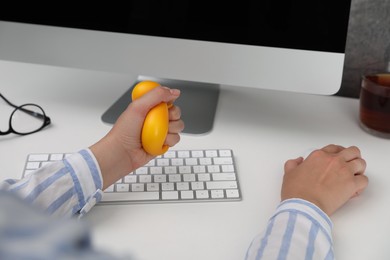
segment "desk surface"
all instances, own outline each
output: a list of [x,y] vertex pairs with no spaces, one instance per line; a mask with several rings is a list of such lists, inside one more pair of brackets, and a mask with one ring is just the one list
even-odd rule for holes
[[[243,259],[247,248],[254,236],[263,229],[278,203],[284,162],[288,159],[302,155],[309,149],[334,143],[346,146],[355,145],[359,146],[367,162],[367,173],[370,183],[365,193],[353,199],[333,216],[335,252],[337,259],[350,260],[387,259],[390,255],[389,239],[390,235],[390,188],[390,141],[369,135],[358,126],[358,100],[340,97],[297,94],[222,86],[214,128],[210,133],[199,136],[183,134],[181,141],[175,148],[179,149],[230,148],[234,151],[243,198],[240,202],[177,203],[96,206],[87,217],[93,227],[93,240],[97,247],[119,254],[131,254],[137,259],[215,259],[232,260]],[[132,76],[37,65],[0,61],[0,89],[2,94],[16,104],[32,102],[42,106],[53,122],[51,127],[35,134],[23,137],[12,135],[0,137],[0,159],[2,178],[20,178],[27,154],[37,152],[72,152],[91,145],[104,135],[112,127],[101,121],[100,117],[111,104],[125,92],[133,80]],[[0,128],[7,129],[9,109],[4,103],[0,101]]]

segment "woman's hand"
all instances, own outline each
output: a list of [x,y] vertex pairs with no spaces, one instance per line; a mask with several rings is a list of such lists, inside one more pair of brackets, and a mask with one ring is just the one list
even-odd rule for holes
[[282,186],[281,199],[284,200],[291,198],[300,198],[312,202],[322,209],[326,214],[331,215],[351,198],[358,195],[365,189],[368,184],[368,178],[364,174],[366,167],[366,162],[361,156],[360,150],[354,146],[346,148],[336,145],[329,145],[317,150],[313,151],[305,160],[301,157],[296,159],[288,160],[285,164],[285,172]]
[[[157,87],[131,103],[118,119],[109,133],[98,142],[90,147],[98,161],[103,177],[103,190],[124,176],[153,159],[153,156],[145,152],[141,144],[141,133],[144,120],[150,109],[162,102],[173,103],[180,95],[180,91],[176,89],[171,89],[164,87]],[[181,119],[180,107],[173,105],[169,110],[169,121],[168,134],[164,143],[171,147],[177,144],[180,139],[180,134],[184,127],[184,123]]]

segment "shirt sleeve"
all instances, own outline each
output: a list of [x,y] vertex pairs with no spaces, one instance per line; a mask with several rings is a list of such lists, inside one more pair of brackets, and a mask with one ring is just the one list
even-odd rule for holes
[[307,201],[300,199],[290,199],[284,201],[279,205],[274,214],[270,219],[266,228],[263,232],[254,238],[247,252],[246,257],[247,260],[255,259],[259,260],[264,259],[328,259],[326,260],[334,259],[332,235],[332,223],[329,217],[319,208],[315,205]]
[[89,226],[83,220],[79,220],[72,218],[52,218],[40,211],[20,198],[9,192],[0,190],[0,231],[0,259],[51,259],[104,260],[130,259],[129,256],[114,255],[93,247]]
[[13,193],[28,203],[36,206],[42,209],[51,215],[60,216],[71,216],[77,213],[82,215],[88,212],[95,204],[101,200],[102,194],[102,179],[101,172],[95,157],[89,149],[84,149],[65,158],[64,160],[47,164],[24,178],[20,180],[12,180],[10,179],[0,182],[0,190]]

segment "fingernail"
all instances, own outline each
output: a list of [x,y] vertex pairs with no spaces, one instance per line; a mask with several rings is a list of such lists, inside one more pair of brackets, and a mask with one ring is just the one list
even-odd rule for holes
[[170,89],[170,93],[173,95],[177,96],[180,95],[180,90],[178,89]]

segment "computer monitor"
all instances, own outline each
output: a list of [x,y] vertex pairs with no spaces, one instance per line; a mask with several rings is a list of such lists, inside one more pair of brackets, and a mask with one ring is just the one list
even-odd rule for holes
[[[225,1],[216,3],[201,0],[161,1],[136,0],[118,4],[96,6],[80,11],[76,5],[67,10],[65,5],[57,10],[48,10],[47,6],[43,12],[12,12],[3,7],[0,13],[0,59],[130,74],[135,76],[136,80],[154,79],[168,86],[181,88],[182,96],[178,101],[183,113],[187,133],[206,133],[211,130],[221,84],[226,85],[325,95],[335,94],[341,85],[350,6],[350,0],[323,1],[319,0],[288,0],[281,2],[270,0],[246,1]],[[102,117],[103,121],[113,123],[129,102],[129,93],[125,93]]]

